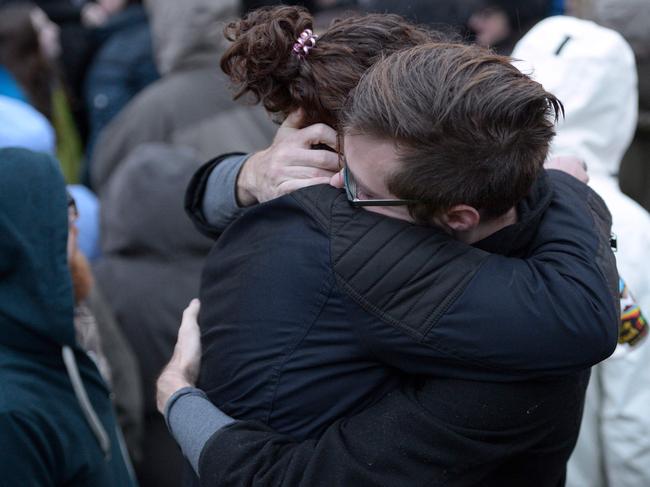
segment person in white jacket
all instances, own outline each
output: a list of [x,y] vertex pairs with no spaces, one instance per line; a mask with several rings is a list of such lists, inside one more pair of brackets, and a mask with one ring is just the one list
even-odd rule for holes
[[[553,156],[569,155],[581,157],[588,164],[591,186],[602,196],[613,216],[613,231],[617,237],[618,249],[616,256],[619,272],[647,316],[650,309],[650,216],[644,209],[621,191],[618,182],[619,165],[633,137],[636,125],[638,105],[637,76],[633,52],[625,40],[616,32],[589,21],[568,17],[551,17],[537,24],[516,46],[512,55],[523,72],[532,72],[534,78],[563,102],[565,109],[565,119],[560,121],[552,148]],[[578,442],[568,465],[567,487],[650,487],[650,343],[643,339],[647,332],[647,325],[629,300],[629,295],[623,295],[622,302],[623,317],[619,345],[610,358],[593,368]]]

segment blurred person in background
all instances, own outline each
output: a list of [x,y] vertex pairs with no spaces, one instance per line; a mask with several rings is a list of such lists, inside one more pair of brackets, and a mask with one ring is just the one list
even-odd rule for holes
[[142,462],[135,466],[142,486],[176,486],[180,480],[181,456],[156,409],[154,399],[154,378],[171,353],[178,325],[177,318],[189,299],[197,294],[202,264],[210,247],[209,241],[192,231],[183,213],[182,201],[186,184],[201,163],[216,154],[236,150],[242,145],[253,152],[269,145],[276,127],[262,108],[243,106],[233,101],[226,76],[219,71],[218,60],[227,46],[223,34],[224,22],[234,17],[242,6],[236,1],[188,0],[153,0],[145,4],[150,15],[157,66],[163,77],[140,92],[102,132],[95,147],[91,174],[101,197],[102,257],[95,266],[96,277],[139,360],[145,400],[145,430]]
[[501,53],[509,54],[518,40],[540,20],[562,8],[562,7],[552,0],[481,0],[481,4],[474,11],[468,21],[468,27],[473,32],[476,42],[481,45],[489,47]]
[[79,249],[91,263],[95,261],[101,256],[100,239],[100,205],[97,197],[87,186],[80,184],[68,185],[68,190],[74,198],[79,209],[79,215],[77,221]]
[[228,82],[218,66],[218,60],[227,46],[223,33],[224,22],[236,16],[242,6],[238,0],[191,0],[180,2],[173,0],[147,0],[145,4],[150,16],[156,64],[162,77],[136,96],[103,131],[95,145],[91,165],[91,183],[100,196],[112,173],[138,145],[148,142],[160,142],[192,148],[200,159],[208,159],[216,154],[236,150],[239,142],[249,146],[264,147],[271,139],[276,127],[260,107],[243,107],[234,102],[228,89]]
[[[142,423],[142,394],[136,360],[129,346],[115,322],[114,318],[94,280],[87,259],[95,250],[98,240],[96,233],[97,215],[85,215],[89,211],[98,211],[96,199],[83,185],[68,185],[67,190],[72,194],[69,205],[70,218],[69,233],[71,237],[69,261],[75,295],[75,324],[84,323],[77,330],[83,330],[77,335],[89,338],[86,343],[93,344],[94,356],[99,357],[100,370],[112,389],[119,422],[126,439],[129,450],[133,458],[139,458]],[[17,100],[0,96],[0,148],[23,148],[54,155],[54,130],[44,116],[27,104]],[[83,348],[90,351],[83,341],[79,341]],[[98,345],[101,340],[105,346]]]
[[650,46],[650,3],[646,0],[572,0],[577,11],[582,17],[593,20],[601,25],[616,30],[629,42],[635,55],[639,82],[639,114],[634,138],[620,165],[620,184],[624,192],[633,198],[650,211]]
[[138,363],[128,342],[119,328],[103,294],[95,282],[88,260],[79,248],[78,241],[79,232],[77,226],[79,215],[75,198],[68,192],[69,234],[68,260],[71,274],[75,301],[74,318],[77,342],[95,361],[102,376],[112,392],[112,398],[121,430],[124,435],[127,447],[131,458],[137,461],[141,458],[141,451],[143,420],[143,400]]
[[242,0],[239,15],[243,15],[248,12],[257,8],[271,6],[281,4],[302,6],[313,12],[317,10],[317,6],[319,3],[323,3],[322,0],[290,0],[286,1],[276,0]]
[[518,39],[526,33],[533,25],[546,16],[563,8],[552,0],[531,0],[527,1],[515,0],[448,0],[432,2],[428,0],[410,0],[397,2],[389,0],[358,0],[358,6],[366,11],[398,14],[418,24],[423,24],[442,31],[455,33],[465,40],[475,41],[481,45],[490,47],[501,53],[508,54]]
[[[89,130],[86,146],[86,153],[89,159],[92,154],[95,142],[100,132],[112,119],[138,92],[157,79],[158,75],[153,56],[150,30],[145,10],[140,0],[98,0],[98,4],[109,16],[103,24],[91,30],[92,41],[95,52],[85,77],[84,86],[84,99],[88,121]],[[84,179],[88,182],[88,163],[84,169]]]
[[357,5],[364,10],[371,12],[397,14],[417,24],[422,24],[443,32],[456,34],[463,39],[469,38],[470,33],[467,27],[468,22],[473,12],[481,7],[483,0],[445,0],[433,2],[429,0],[410,0],[397,2],[390,0],[359,0]]
[[0,468],[3,486],[94,486],[99,487],[136,486],[112,407],[109,389],[90,353],[76,340],[90,328],[74,318],[74,291],[70,269],[75,247],[75,232],[67,231],[74,226],[74,211],[69,205],[64,182],[57,162],[49,155],[16,148],[0,150],[0,235],[0,273],[4,277],[0,282],[0,379],[3,391],[0,397]]
[[63,77],[66,83],[71,101],[71,107],[83,140],[85,140],[86,132],[86,116],[83,108],[81,88],[91,53],[91,44],[88,29],[103,21],[106,16],[94,1],[88,0],[35,0],[36,5],[40,7],[51,20],[59,27],[61,48],[60,64]]
[[639,310],[647,314],[650,309],[650,274],[643,264],[650,253],[650,214],[619,189],[618,174],[622,158],[634,136],[637,118],[637,76],[633,51],[620,34],[589,21],[568,17],[554,17],[540,22],[515,47],[513,57],[522,60],[518,65],[564,102],[565,118],[560,121],[550,152],[557,156],[573,155],[582,158],[589,167],[590,185],[604,200],[612,214],[612,230],[617,238],[616,266],[630,290],[621,287],[623,320],[617,349],[612,357],[593,368],[587,395],[579,440],[569,463],[567,487],[640,487],[650,485],[650,416],[647,411],[650,400],[650,344],[646,339],[647,325]]
[[135,466],[140,485],[144,487],[177,487],[181,481],[182,458],[155,407],[155,378],[172,352],[178,325],[178,316],[188,301],[197,293],[204,260],[210,248],[210,241],[194,231],[183,211],[182,196],[189,179],[201,163],[192,150],[160,144],[145,144],[137,148],[117,169],[104,190],[101,209],[103,254],[94,267],[94,274],[117,321],[137,357],[144,401],[144,423],[142,456]]
[[[0,118],[0,147],[22,147],[63,157],[62,168],[68,182],[78,181],[79,162],[81,155],[78,135],[68,107],[66,94],[57,76],[56,63],[60,50],[58,39],[59,28],[48,20],[40,9],[28,2],[13,2],[0,8],[0,107]],[[77,198],[77,203],[82,211],[79,220],[79,245],[88,259],[95,259],[99,253],[99,226],[97,198],[88,189],[76,184],[70,184],[69,189]],[[37,32],[34,25],[38,25],[42,28]]]
[[[14,96],[0,95],[0,147],[21,147],[38,152],[42,152],[54,155],[56,151],[56,139],[54,129],[45,116],[23,100],[20,93],[20,99]],[[0,92],[3,92],[5,87],[4,82],[0,79]],[[0,68],[0,78],[4,77]],[[12,80],[11,85],[15,86]]]
[[14,1],[0,8],[0,70],[4,70],[4,79],[15,82],[15,90],[0,92],[0,95],[18,97],[25,100],[47,118],[55,129],[57,142],[57,155],[67,182],[74,183],[78,181],[82,154],[81,140],[71,112],[64,85],[58,73],[57,62],[61,49],[59,38],[59,28],[51,22],[44,12],[33,3],[22,1]]
[[71,101],[71,107],[84,143],[88,135],[87,116],[84,108],[83,95],[83,86],[86,73],[92,58],[97,42],[92,32],[106,23],[113,12],[119,9],[123,0],[33,0],[59,28],[61,48],[60,64]]

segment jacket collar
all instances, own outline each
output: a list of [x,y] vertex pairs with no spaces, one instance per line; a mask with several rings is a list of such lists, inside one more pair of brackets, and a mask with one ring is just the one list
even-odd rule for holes
[[525,254],[536,233],[539,224],[552,199],[553,193],[546,171],[542,171],[532,187],[527,197],[517,205],[517,223],[507,226],[473,245],[487,252],[515,257],[520,257]]

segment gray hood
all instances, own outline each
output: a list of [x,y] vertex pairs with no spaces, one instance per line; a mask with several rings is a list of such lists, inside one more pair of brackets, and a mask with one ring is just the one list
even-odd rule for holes
[[145,0],[151,24],[154,50],[158,69],[163,76],[175,71],[211,66],[218,67],[220,56],[226,45],[223,30],[225,23],[240,15],[240,0]]
[[213,242],[199,234],[185,214],[183,203],[185,190],[192,176],[202,163],[192,150],[159,143],[141,144],[134,150],[110,179],[102,199],[101,215],[102,237],[102,250],[105,255],[157,261],[177,261],[192,256],[204,256],[209,250]]

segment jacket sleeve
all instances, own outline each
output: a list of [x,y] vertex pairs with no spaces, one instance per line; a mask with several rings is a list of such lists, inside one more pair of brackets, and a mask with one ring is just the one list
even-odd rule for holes
[[[214,433],[201,452],[199,463],[200,486],[205,487],[249,485],[254,486],[279,486],[386,485],[427,485],[417,483],[418,473],[426,466],[429,475],[433,475],[434,467],[423,464],[419,452],[428,452],[429,432],[424,424],[431,421],[422,409],[417,407],[400,392],[394,392],[371,408],[348,420],[342,419],[332,424],[319,439],[310,439],[297,442],[289,436],[278,433],[262,423],[255,421],[238,421]],[[417,424],[420,435],[412,428]]]
[[[239,216],[241,209],[237,208],[233,197],[235,190],[236,174],[247,158],[242,153],[228,153],[211,160],[199,168],[190,181],[185,196],[185,211],[197,229],[206,236],[216,240],[230,221]],[[234,164],[231,171],[217,178],[211,177],[221,163],[228,164]],[[212,204],[221,207],[215,209],[219,213],[211,218],[204,210],[206,199],[210,199]],[[227,174],[235,174],[234,180]]]
[[531,381],[527,383],[502,383],[450,380],[443,378],[407,385],[383,397],[379,402],[351,417],[337,420],[318,438],[298,442],[256,421],[238,421],[212,434],[198,461],[201,487],[230,486],[339,486],[428,487],[436,484],[451,487],[466,487],[482,485],[529,485],[534,478],[537,485],[558,485],[558,473],[563,471],[578,430],[584,389],[588,380],[588,373],[584,372],[550,381]]
[[25,414],[8,412],[0,415],[0,429],[2,440],[0,447],[0,460],[1,484],[9,486],[42,487],[54,487],[56,483],[55,473],[56,461],[53,456],[53,448],[49,447],[50,442],[53,441],[37,423],[35,419]]
[[602,200],[588,187],[574,178],[558,171],[549,171],[554,190],[554,196],[539,225],[526,259],[510,258],[493,254],[487,258],[465,288],[423,338],[412,337],[393,326],[371,324],[372,328],[366,331],[367,343],[379,359],[409,374],[446,375],[479,380],[515,380],[584,369],[603,360],[613,352],[617,341],[619,317],[617,291],[618,278],[613,254],[609,245],[611,218]]

